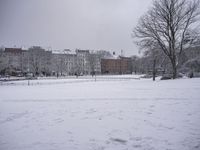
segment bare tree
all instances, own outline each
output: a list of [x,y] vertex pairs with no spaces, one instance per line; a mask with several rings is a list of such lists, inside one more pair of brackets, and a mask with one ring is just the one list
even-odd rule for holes
[[52,64],[53,68],[52,68],[55,72],[57,77],[59,77],[60,74],[62,76],[65,71],[65,55],[67,54],[53,54],[53,60]]
[[158,47],[153,45],[152,46],[151,48],[150,46],[148,51],[145,51],[144,55],[148,57],[149,58],[149,62],[148,66],[149,64],[151,69],[150,70],[151,74],[152,72],[153,81],[155,81],[155,79],[158,74],[162,74],[162,76],[164,72],[165,72],[167,64],[168,64],[168,60],[166,55],[163,54],[163,51],[160,51]]
[[148,46],[153,43],[158,45],[158,48],[164,52],[164,53],[170,60],[173,72],[173,79],[177,78],[177,68],[181,54],[185,46],[191,45],[192,40],[187,40],[195,30],[194,29],[198,26],[197,22],[200,14],[199,9],[200,0],[157,0],[153,2],[153,7],[145,15],[141,17],[138,24],[133,32],[133,37],[138,39],[140,41],[136,41],[140,47],[144,47]]
[[92,76],[100,73],[101,71],[101,58],[103,58],[102,54],[104,54],[98,51],[97,52],[91,51],[89,55],[89,60],[88,58],[90,67],[90,72]]
[[90,53],[89,56],[90,72],[92,75],[92,77],[95,73],[96,59],[97,57],[95,53]]
[[100,50],[95,53],[98,55],[99,59],[110,57],[112,56],[110,52],[105,50]]
[[138,61],[139,63],[139,59],[141,59],[137,56],[135,55],[131,57],[132,63],[132,72],[136,73],[135,74],[139,73],[139,66],[140,68]]
[[39,46],[34,46],[30,48],[29,48],[28,52],[29,54],[28,59],[29,67],[31,68],[29,68],[33,74],[35,76],[40,75],[42,73],[42,69],[44,64],[45,59],[44,58],[45,54],[45,50]]
[[158,49],[156,47],[152,47],[148,49],[150,50],[148,51],[146,51],[145,55],[148,56],[149,56],[151,64],[152,64],[151,68],[153,69],[151,69],[153,80],[154,81],[155,81],[157,70],[157,65],[159,57],[160,56],[162,55],[160,54]]
[[0,47],[0,74],[2,74],[2,72],[5,72],[6,66],[6,62],[4,54],[4,51],[2,47]]

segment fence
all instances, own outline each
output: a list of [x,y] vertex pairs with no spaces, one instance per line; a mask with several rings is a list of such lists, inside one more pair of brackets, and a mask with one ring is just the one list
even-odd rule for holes
[[14,79],[10,78],[10,80],[0,80],[0,84],[1,86],[6,85],[31,85],[29,86],[38,85],[48,85],[59,84],[76,83],[90,82],[103,81],[121,81],[134,80],[138,80],[141,78],[138,76],[125,76],[121,75],[123,76],[92,76],[94,77],[88,76],[82,76],[76,77],[74,76],[62,78],[55,78],[51,77],[34,79],[35,80],[30,80],[22,78],[23,79]]

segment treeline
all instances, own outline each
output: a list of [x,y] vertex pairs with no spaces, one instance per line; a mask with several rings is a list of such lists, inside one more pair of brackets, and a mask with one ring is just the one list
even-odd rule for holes
[[[136,74],[146,74],[146,77],[163,76],[163,79],[171,79],[173,76],[173,72],[171,64],[169,59],[166,55],[161,52],[163,51],[157,51],[154,53],[147,51],[145,51],[142,57],[136,56],[132,56],[132,64],[133,72]],[[179,63],[177,66],[177,77],[185,76],[192,77],[200,77],[200,46],[194,46],[196,47],[191,47],[184,50],[183,51],[180,58]]]

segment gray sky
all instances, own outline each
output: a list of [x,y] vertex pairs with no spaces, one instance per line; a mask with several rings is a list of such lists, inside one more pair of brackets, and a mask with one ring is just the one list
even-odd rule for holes
[[35,45],[41,46],[45,48],[50,47],[54,49],[60,50],[68,48],[74,50],[75,48],[97,50],[101,49],[115,51],[119,54],[122,48],[125,55],[132,55],[138,53],[138,49],[134,44],[131,38],[131,31],[137,23],[138,18],[147,11],[151,4],[152,0],[0,0],[0,45],[8,47],[13,47],[15,44],[18,48],[22,46],[29,47]]

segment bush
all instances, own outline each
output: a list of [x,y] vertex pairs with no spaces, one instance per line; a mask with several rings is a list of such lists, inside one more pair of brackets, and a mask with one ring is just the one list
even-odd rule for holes
[[169,80],[173,78],[170,76],[162,76],[160,80]]

